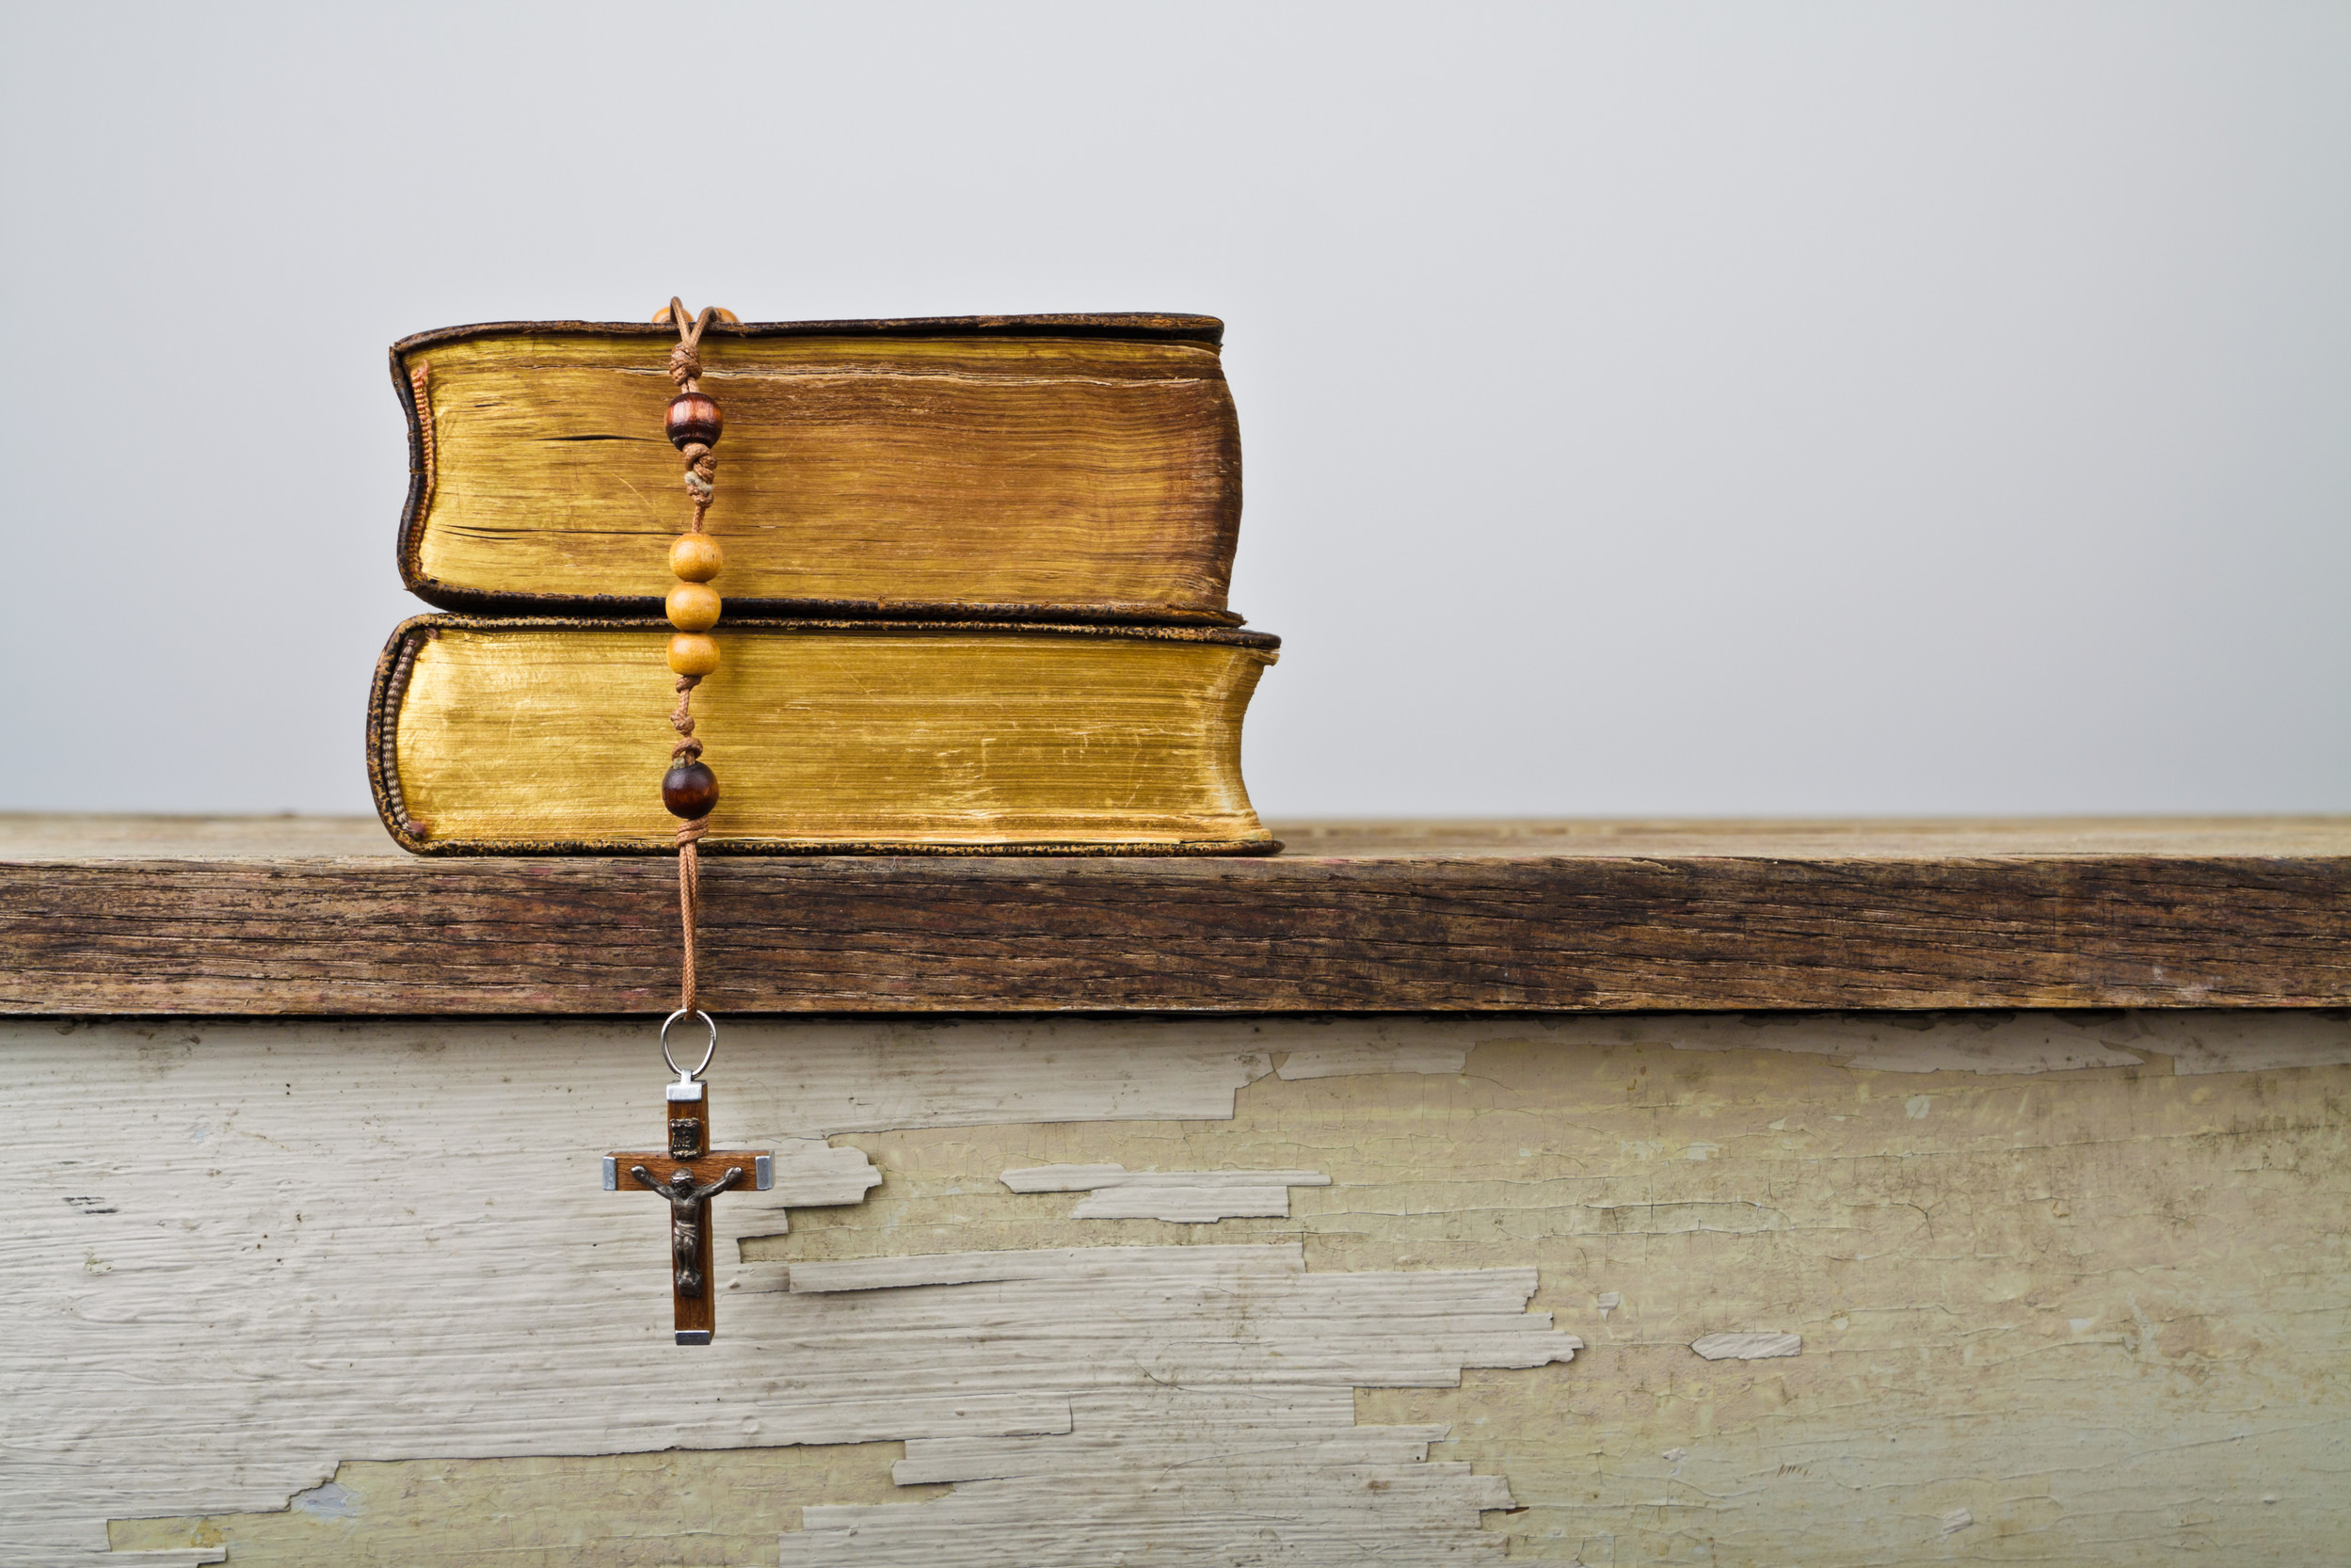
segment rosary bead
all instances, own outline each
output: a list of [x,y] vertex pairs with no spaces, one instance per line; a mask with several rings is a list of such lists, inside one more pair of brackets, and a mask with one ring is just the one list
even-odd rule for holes
[[718,574],[724,564],[723,552],[718,542],[707,534],[690,533],[680,536],[672,545],[668,557],[670,568],[677,577],[690,583],[706,583]]
[[680,582],[668,594],[665,604],[667,616],[673,626],[684,632],[705,632],[719,620],[722,611],[721,595],[702,583]]
[[708,676],[720,665],[720,649],[715,640],[705,634],[680,632],[671,637],[668,648],[668,664],[674,673],[683,676]]
[[682,819],[693,820],[708,816],[719,800],[719,788],[713,773],[706,764],[696,760],[672,766],[664,777],[662,789],[664,807],[673,814]]
[[696,442],[708,447],[715,447],[723,428],[723,415],[717,403],[704,393],[695,392],[680,393],[669,403],[666,418],[666,432],[673,444],[680,449]]
[[[656,325],[689,325],[693,318],[690,312],[686,323],[680,323],[675,320],[669,306],[664,305],[653,313],[649,320]],[[739,324],[741,318],[730,310],[723,307],[712,307],[715,320],[728,324]]]

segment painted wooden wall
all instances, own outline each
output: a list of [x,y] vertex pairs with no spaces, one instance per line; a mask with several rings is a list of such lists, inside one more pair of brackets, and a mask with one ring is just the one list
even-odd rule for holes
[[662,1073],[641,1024],[0,1024],[9,1082],[0,1132],[0,1563],[973,1565],[1418,1563],[1507,1556],[1582,1564],[2146,1563],[2200,1550],[2235,1564],[2339,1561],[2351,1547],[2350,1015],[2164,1013],[730,1024],[712,1078],[718,1140],[779,1149],[777,1191],[720,1199],[719,1344],[670,1345],[663,1205],[600,1188],[600,1154],[655,1140]]

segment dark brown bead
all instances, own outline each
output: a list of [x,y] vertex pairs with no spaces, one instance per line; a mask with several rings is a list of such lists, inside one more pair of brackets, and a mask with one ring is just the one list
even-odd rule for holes
[[723,416],[717,402],[704,394],[696,392],[680,393],[669,403],[666,418],[666,432],[673,444],[680,449],[696,442],[708,447],[716,446],[723,429]]
[[664,806],[674,815],[690,821],[709,815],[719,800],[719,787],[713,772],[705,764],[697,760],[676,765],[669,769],[663,781]]

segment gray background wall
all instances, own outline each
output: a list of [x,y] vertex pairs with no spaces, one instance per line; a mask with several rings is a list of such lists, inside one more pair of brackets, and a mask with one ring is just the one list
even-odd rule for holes
[[392,563],[406,459],[382,350],[409,330],[508,316],[640,318],[674,292],[769,318],[1112,309],[1198,310],[1225,316],[1250,485],[1235,605],[1290,641],[1250,721],[1249,779],[1268,813],[1820,813],[2351,809],[2351,6],[2036,4],[2009,6],[1270,6],[11,8],[0,28],[5,168],[0,808],[365,811],[359,734],[371,660],[408,600]]

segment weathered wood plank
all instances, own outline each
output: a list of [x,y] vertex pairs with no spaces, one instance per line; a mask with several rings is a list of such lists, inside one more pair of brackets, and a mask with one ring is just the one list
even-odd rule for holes
[[[2351,1005],[2351,819],[2235,823],[1743,824],[1276,824],[1294,845],[1346,850],[1265,859],[727,859],[704,876],[706,996],[722,1012],[1350,1011],[1695,1010]],[[307,853],[264,856],[272,824],[175,856],[143,834],[19,818],[0,839],[0,1011],[39,1014],[612,1014],[667,1010],[675,988],[674,876],[666,861],[588,858],[427,862],[392,855],[317,853],[349,840],[305,824],[281,826]]]
[[[1984,1016],[751,1020],[722,1042],[722,1135],[781,1149],[821,1141],[884,1176],[857,1203],[786,1216],[782,1190],[718,1205],[722,1336],[707,1352],[669,1345],[660,1204],[601,1192],[597,1153],[646,1125],[658,1068],[641,1021],[2,1021],[11,1157],[0,1168],[0,1374],[13,1444],[0,1471],[0,1565],[111,1562],[102,1547],[226,1551],[236,1568],[399,1562],[405,1568],[609,1568],[782,1561],[850,1568],[1096,1568],[1107,1561],[1361,1568],[1362,1563],[2067,1564],[2337,1562],[2351,1533],[2351,1282],[2341,1219],[2351,1192],[2351,1014],[2183,1011]],[[1294,1177],[1289,1215],[1191,1222],[1082,1214],[1056,1186],[1112,1172]]]

